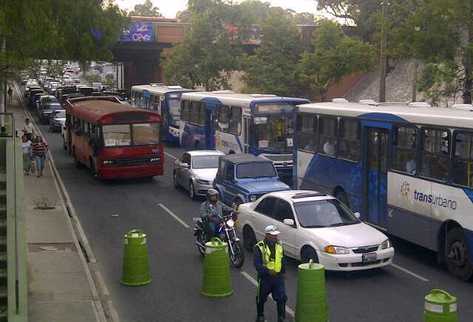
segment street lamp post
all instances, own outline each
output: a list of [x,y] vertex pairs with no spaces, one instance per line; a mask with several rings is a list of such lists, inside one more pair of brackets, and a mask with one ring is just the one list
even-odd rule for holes
[[386,102],[386,67],[387,63],[386,50],[386,41],[385,22],[385,18],[387,2],[386,0],[382,1],[381,24],[381,30],[380,53],[380,72],[379,95],[379,102]]

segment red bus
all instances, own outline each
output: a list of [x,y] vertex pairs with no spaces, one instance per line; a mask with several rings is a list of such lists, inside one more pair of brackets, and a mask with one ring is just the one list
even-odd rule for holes
[[78,165],[86,165],[96,177],[107,179],[151,177],[163,174],[164,163],[163,150],[159,135],[161,119],[159,114],[153,112],[132,107],[119,101],[117,97],[89,97],[73,98],[66,101],[66,147]]

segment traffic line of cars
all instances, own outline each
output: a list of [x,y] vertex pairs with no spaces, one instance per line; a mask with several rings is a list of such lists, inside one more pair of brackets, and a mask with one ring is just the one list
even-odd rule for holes
[[282,243],[287,256],[305,262],[311,260],[323,264],[327,270],[340,271],[353,271],[380,268],[391,264],[395,251],[389,239],[385,234],[361,221],[359,213],[354,213],[344,204],[332,196],[314,191],[302,190],[291,190],[289,186],[280,181],[273,163],[269,160],[257,156],[246,154],[224,155],[221,151],[208,150],[186,151],[174,161],[173,178],[175,187],[183,187],[192,199],[204,195],[209,188],[214,188],[219,192],[221,201],[227,205],[238,208],[239,231],[243,239],[243,245],[248,250],[252,250],[256,242],[264,237],[264,227],[275,224],[282,233]]

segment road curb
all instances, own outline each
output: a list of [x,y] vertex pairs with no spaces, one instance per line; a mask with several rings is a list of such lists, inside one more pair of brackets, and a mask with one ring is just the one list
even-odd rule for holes
[[[63,207],[68,219],[67,221],[70,226],[76,248],[82,251],[78,252],[85,270],[94,301],[95,314],[98,322],[120,322],[119,316],[110,297],[110,294],[102,276],[97,267],[97,261],[86,236],[66,188],[58,171],[55,165],[54,157],[50,151],[47,152],[50,159],[49,166]],[[44,136],[40,128],[37,126],[33,117],[26,109],[24,113],[32,122],[37,132]]]

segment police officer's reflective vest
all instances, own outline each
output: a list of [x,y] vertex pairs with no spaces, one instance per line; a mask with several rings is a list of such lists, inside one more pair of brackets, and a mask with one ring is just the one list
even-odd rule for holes
[[278,273],[281,271],[282,267],[283,252],[283,248],[279,242],[275,244],[275,253],[274,260],[270,259],[271,255],[271,251],[269,247],[263,242],[265,241],[261,241],[256,244],[256,245],[259,249],[261,253],[263,261],[263,264],[267,269],[272,270]]

